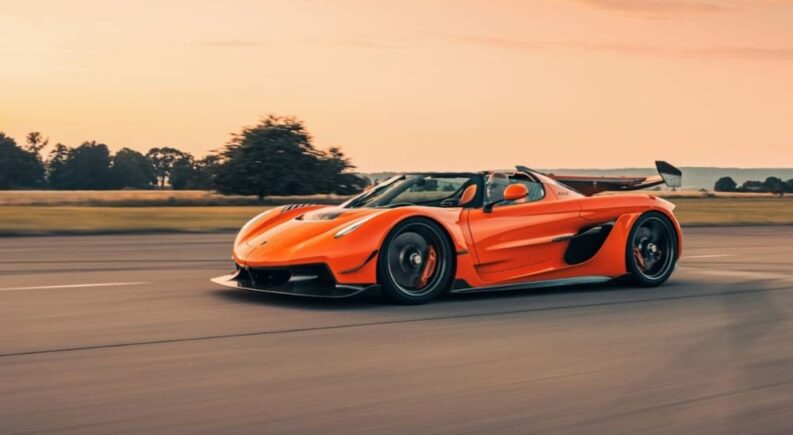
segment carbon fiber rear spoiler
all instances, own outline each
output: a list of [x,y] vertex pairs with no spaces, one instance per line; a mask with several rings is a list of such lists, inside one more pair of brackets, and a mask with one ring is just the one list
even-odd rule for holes
[[[656,161],[655,164],[659,175],[646,177],[636,177],[626,176],[614,177],[572,176],[549,174],[543,174],[587,196],[607,191],[629,191],[638,190],[665,184],[670,187],[681,187],[682,183],[682,173],[679,169],[664,161]],[[517,167],[521,170],[525,167]]]

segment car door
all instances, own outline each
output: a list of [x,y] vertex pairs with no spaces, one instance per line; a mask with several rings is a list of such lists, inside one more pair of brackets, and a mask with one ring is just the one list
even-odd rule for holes
[[522,202],[497,205],[488,213],[482,208],[469,210],[467,224],[476,254],[475,260],[477,272],[484,282],[498,283],[517,280],[564,267],[564,254],[569,237],[575,234],[584,222],[580,215],[580,203],[577,199],[565,200],[558,200],[552,192],[546,193],[543,185],[520,175],[510,177],[509,183],[519,182],[526,184],[530,193],[529,197]]

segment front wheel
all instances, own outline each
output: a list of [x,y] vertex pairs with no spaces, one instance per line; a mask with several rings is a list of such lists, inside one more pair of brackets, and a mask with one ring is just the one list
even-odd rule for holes
[[432,221],[422,218],[411,218],[397,225],[388,236],[382,246],[378,261],[378,274],[384,296],[392,302],[403,304],[421,304],[437,298],[447,287],[453,274],[452,246],[443,229]]
[[673,225],[665,215],[657,212],[650,212],[641,216],[634,225],[627,239],[626,254],[627,267],[632,283],[647,287],[657,286],[665,282],[672,274],[677,259],[678,245],[677,235]]

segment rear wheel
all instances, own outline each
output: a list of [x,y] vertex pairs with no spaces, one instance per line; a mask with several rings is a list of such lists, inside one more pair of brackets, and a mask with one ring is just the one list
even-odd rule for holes
[[422,304],[434,299],[446,289],[452,276],[452,247],[443,229],[435,223],[427,219],[419,218],[411,218],[397,225],[387,237],[381,249],[378,261],[378,274],[384,296],[392,302],[404,304]]
[[657,286],[665,282],[672,275],[677,258],[678,247],[676,230],[668,218],[663,214],[656,212],[650,212],[641,216],[634,225],[628,237],[626,251],[626,261],[631,280],[635,284],[647,287]]

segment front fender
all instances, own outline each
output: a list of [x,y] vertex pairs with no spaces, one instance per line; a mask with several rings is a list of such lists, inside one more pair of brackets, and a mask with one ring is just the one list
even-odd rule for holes
[[383,211],[371,218],[358,229],[338,239],[352,252],[356,252],[357,258],[363,258],[361,263],[348,269],[342,269],[333,265],[330,266],[338,281],[342,283],[362,283],[373,284],[377,282],[377,264],[382,246],[391,230],[400,223],[411,218],[423,218],[432,220],[442,227],[450,237],[455,253],[466,252],[467,248],[460,221],[461,215],[461,209],[454,208],[426,210],[421,208],[405,207]]
[[369,246],[381,246],[392,229],[401,222],[411,218],[423,218],[432,220],[443,228],[449,236],[456,251],[464,251],[468,249],[463,230],[461,219],[462,208],[441,208],[433,209],[414,207],[402,207],[383,211],[371,218],[357,230],[341,238],[346,239],[353,244],[363,244]]

